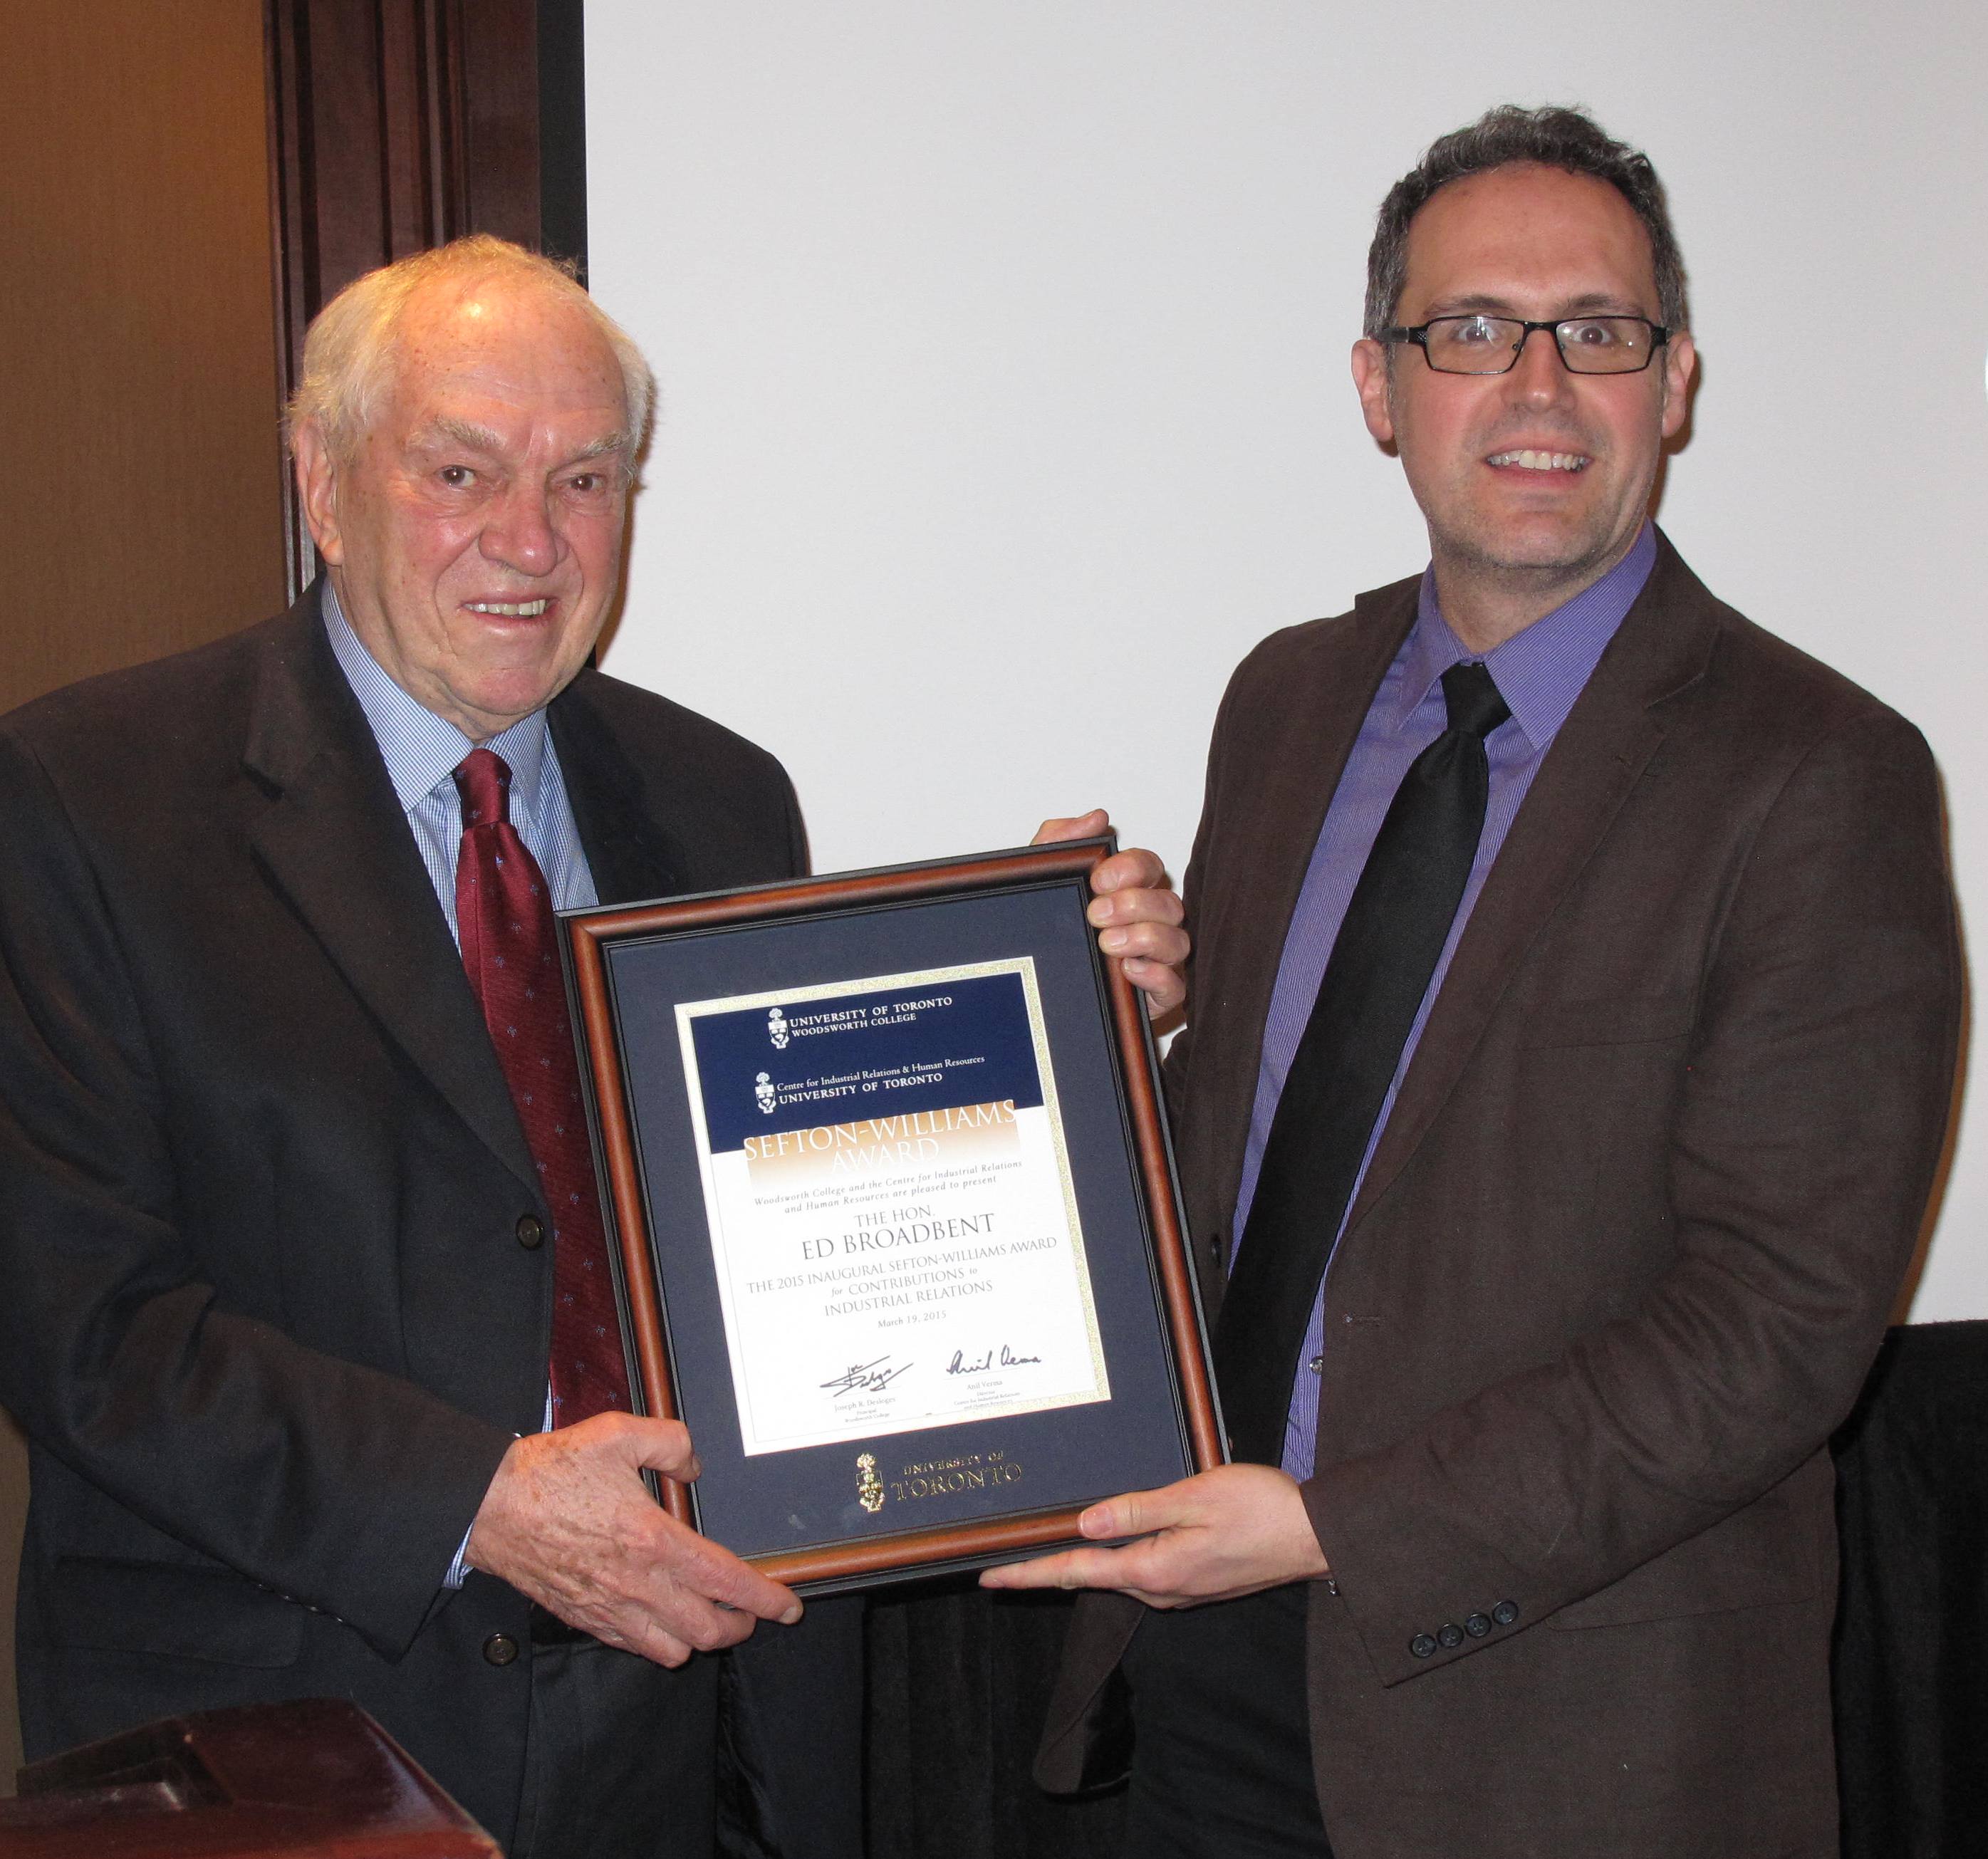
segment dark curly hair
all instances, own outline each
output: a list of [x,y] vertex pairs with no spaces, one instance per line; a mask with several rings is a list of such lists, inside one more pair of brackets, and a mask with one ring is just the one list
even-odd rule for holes
[[1604,181],[1620,191],[1644,225],[1650,242],[1661,321],[1675,332],[1689,326],[1685,275],[1661,182],[1647,156],[1609,137],[1584,110],[1556,106],[1528,109],[1507,103],[1433,143],[1415,167],[1394,185],[1381,206],[1369,253],[1364,331],[1376,340],[1393,322],[1406,276],[1408,232],[1415,215],[1440,188],[1454,181],[1513,164],[1536,163]]

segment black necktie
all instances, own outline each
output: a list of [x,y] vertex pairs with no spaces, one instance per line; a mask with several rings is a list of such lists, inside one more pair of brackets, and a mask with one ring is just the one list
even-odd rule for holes
[[1379,1112],[1461,901],[1481,834],[1489,787],[1485,738],[1510,715],[1483,664],[1457,664],[1442,675],[1449,726],[1411,765],[1391,804],[1351,900],[1278,1103],[1253,1201],[1217,1326],[1214,1356],[1233,1457],[1279,1465],[1300,1348],[1326,1265]]

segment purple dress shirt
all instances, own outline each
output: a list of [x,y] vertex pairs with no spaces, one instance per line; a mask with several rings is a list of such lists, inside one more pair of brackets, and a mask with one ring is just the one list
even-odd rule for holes
[[[1397,789],[1411,763],[1447,726],[1441,674],[1471,656],[1442,618],[1431,570],[1423,576],[1416,620],[1381,681],[1331,799],[1286,938],[1263,1039],[1259,1074],[1232,1232],[1244,1232],[1276,1105],[1354,889]],[[1651,571],[1656,554],[1654,529],[1648,522],[1622,560],[1593,586],[1493,650],[1484,660],[1512,715],[1486,739],[1489,790],[1483,828],[1463,898],[1411,1029],[1361,1163],[1363,1178],[1477,897],[1549,747]],[[1316,1450],[1317,1382],[1324,1347],[1322,1288],[1307,1327],[1287,1420],[1282,1466],[1300,1480],[1313,1472]]]

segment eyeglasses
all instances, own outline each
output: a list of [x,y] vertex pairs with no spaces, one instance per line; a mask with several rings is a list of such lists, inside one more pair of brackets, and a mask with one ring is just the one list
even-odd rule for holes
[[1421,347],[1430,368],[1449,374],[1500,375],[1514,368],[1532,332],[1550,331],[1564,365],[1571,372],[1589,374],[1614,374],[1642,371],[1672,332],[1639,316],[1607,315],[1541,322],[1484,315],[1462,315],[1435,318],[1419,326],[1388,328],[1382,334],[1390,343],[1413,343]]

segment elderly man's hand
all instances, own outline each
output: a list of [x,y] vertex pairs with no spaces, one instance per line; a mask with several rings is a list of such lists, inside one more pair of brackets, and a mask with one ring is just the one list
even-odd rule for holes
[[[1128,848],[1100,863],[1090,876],[1094,897],[1087,911],[1089,921],[1099,929],[1099,945],[1106,955],[1121,958],[1126,978],[1148,996],[1150,1012],[1156,1019],[1182,1003],[1186,992],[1182,970],[1189,948],[1181,900],[1168,881],[1158,856],[1145,850]],[[1099,808],[1080,816],[1046,820],[1039,828],[1032,844],[1099,837],[1109,830],[1108,814]]]
[[668,1667],[682,1665],[694,1651],[715,1651],[744,1640],[760,1618],[790,1624],[801,1617],[802,1604],[790,1590],[758,1574],[732,1553],[677,1522],[655,1503],[639,1475],[647,1467],[679,1480],[695,1479],[699,1470],[686,1428],[674,1421],[608,1413],[562,1429],[519,1438],[505,1455],[476,1515],[466,1557],[472,1567],[502,1579],[573,1627]]

